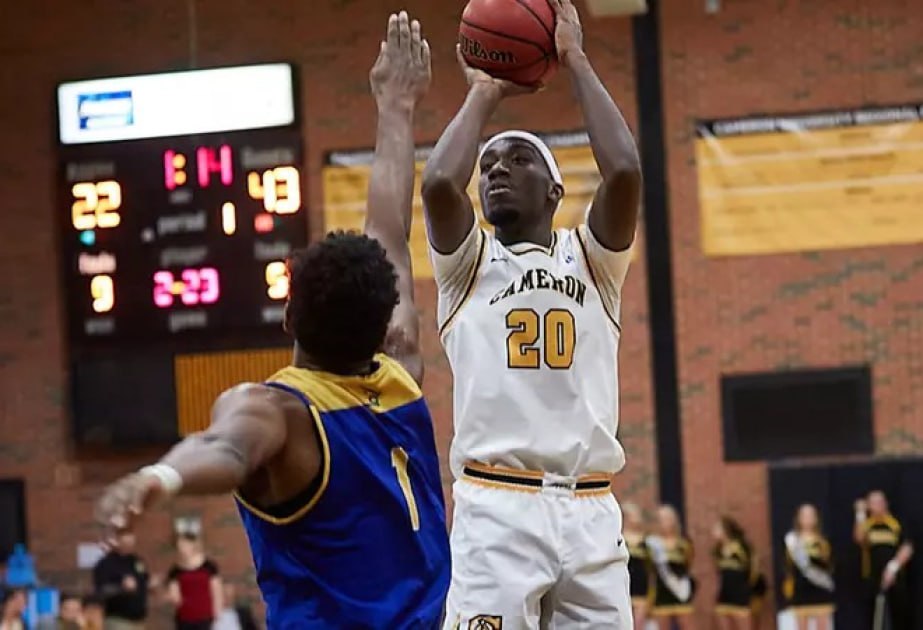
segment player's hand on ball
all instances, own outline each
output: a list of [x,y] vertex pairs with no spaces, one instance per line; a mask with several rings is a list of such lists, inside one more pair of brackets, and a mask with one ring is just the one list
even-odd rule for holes
[[493,77],[484,71],[470,66],[465,59],[460,45],[456,45],[456,53],[457,59],[465,75],[469,88],[483,88],[493,91],[500,98],[533,93],[539,91],[545,87],[540,84],[531,86],[522,85]]
[[131,528],[135,519],[160,497],[164,495],[162,484],[157,478],[150,475],[136,473],[122,478],[106,488],[102,496],[97,503],[95,511],[95,517],[97,521],[106,531],[106,539],[103,543],[111,544],[111,537],[118,531]]
[[386,39],[381,45],[380,53],[370,73],[370,81],[373,94],[380,105],[388,104],[411,107],[425,95],[429,88],[431,80],[431,55],[428,42],[423,38],[421,24],[416,20],[411,21],[406,11],[401,11],[400,14],[393,14],[389,17]]
[[556,14],[555,45],[560,62],[566,65],[568,56],[583,53],[583,34],[578,12],[571,0],[550,0],[550,3]]

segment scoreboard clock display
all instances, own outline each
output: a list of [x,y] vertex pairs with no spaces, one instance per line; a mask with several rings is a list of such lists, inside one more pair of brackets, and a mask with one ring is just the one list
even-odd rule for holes
[[72,377],[72,401],[78,427],[94,427],[100,433],[133,435],[143,443],[146,433],[165,432],[162,420],[110,426],[130,411],[114,399],[113,390],[120,387],[135,392],[144,385],[165,393],[158,416],[175,407],[175,357],[191,353],[278,345],[284,341],[281,325],[288,288],[286,261],[292,250],[307,244],[307,222],[301,171],[302,157],[301,134],[297,126],[292,67],[286,64],[258,65],[61,83],[57,92],[60,167],[57,210]]

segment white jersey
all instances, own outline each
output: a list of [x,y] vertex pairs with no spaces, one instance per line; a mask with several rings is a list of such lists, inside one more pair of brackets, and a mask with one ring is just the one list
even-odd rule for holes
[[618,422],[618,366],[620,292],[631,258],[630,249],[616,253],[603,247],[584,224],[573,230],[556,230],[550,249],[526,242],[507,247],[476,225],[457,250],[447,256],[431,250],[438,291],[438,318],[440,333],[454,376],[454,436],[450,458],[452,472],[458,478],[466,461],[573,476],[597,472],[614,473],[624,467],[624,452],[616,437]]

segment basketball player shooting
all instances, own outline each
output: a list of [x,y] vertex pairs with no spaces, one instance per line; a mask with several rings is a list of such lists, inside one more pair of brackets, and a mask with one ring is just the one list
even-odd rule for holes
[[[624,465],[624,453],[616,438],[618,411],[617,370],[620,292],[628,268],[638,213],[641,176],[638,153],[630,129],[584,54],[578,13],[570,0],[550,0],[556,13],[555,40],[560,63],[570,74],[602,178],[584,224],[573,230],[552,230],[552,219],[564,193],[560,172],[548,147],[537,137],[517,130],[494,135],[479,152],[479,138],[502,99],[530,91],[465,65],[459,54],[469,86],[467,99],[438,142],[424,171],[423,194],[438,296],[440,334],[454,374],[454,438],[451,450],[455,506],[452,540],[452,575],[445,628],[509,629],[534,628],[632,628],[626,548],[621,538],[621,513],[610,489],[610,477]],[[478,193],[493,234],[480,229],[466,189],[477,163],[480,167]]]
[[124,478],[106,490],[96,511],[103,526],[118,530],[133,526],[137,517],[154,502],[177,495],[210,495],[234,492],[253,556],[271,630],[313,628],[431,628],[439,625],[449,580],[449,554],[442,490],[431,419],[419,388],[422,372],[408,239],[414,174],[412,121],[414,108],[430,84],[430,52],[419,25],[403,12],[389,19],[387,35],[370,77],[378,108],[377,140],[369,191],[365,235],[336,232],[293,256],[285,325],[295,339],[293,362],[261,384],[243,384],[226,391],[215,403],[211,428],[183,440],[158,463]]

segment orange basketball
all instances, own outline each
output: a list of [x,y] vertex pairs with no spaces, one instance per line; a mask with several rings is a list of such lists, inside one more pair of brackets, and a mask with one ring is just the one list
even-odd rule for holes
[[544,81],[557,68],[557,54],[555,48],[555,12],[546,0],[470,0],[464,10],[459,31],[459,40],[463,56],[469,65],[482,70],[495,77],[524,85],[534,85]]

